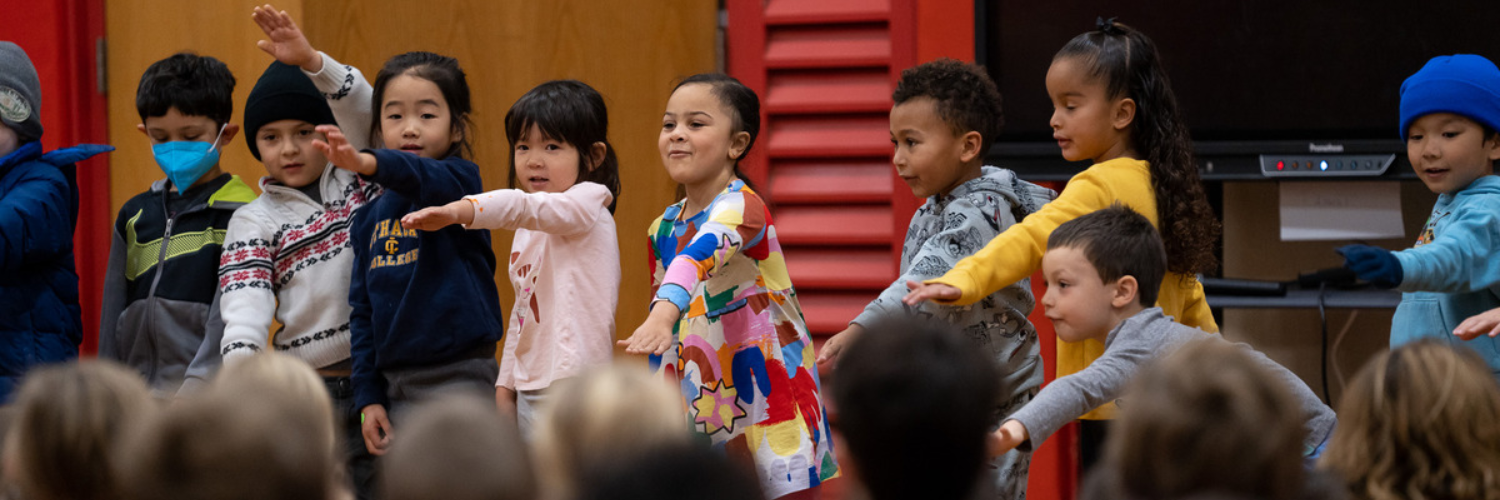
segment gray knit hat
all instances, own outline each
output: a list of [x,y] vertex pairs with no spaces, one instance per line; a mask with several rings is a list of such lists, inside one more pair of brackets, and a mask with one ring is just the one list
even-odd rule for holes
[[39,139],[43,133],[39,112],[41,93],[38,75],[31,61],[23,49],[14,43],[0,40],[0,121],[16,132],[23,142]]

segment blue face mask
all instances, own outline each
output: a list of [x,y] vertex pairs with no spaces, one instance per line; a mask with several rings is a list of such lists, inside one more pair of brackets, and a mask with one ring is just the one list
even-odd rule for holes
[[152,149],[156,162],[181,194],[219,162],[219,153],[216,146],[226,127],[222,127],[213,142],[189,141],[171,141],[153,145]]

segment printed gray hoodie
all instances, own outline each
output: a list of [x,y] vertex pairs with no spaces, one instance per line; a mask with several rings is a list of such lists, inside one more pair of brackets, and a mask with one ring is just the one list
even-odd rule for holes
[[1003,375],[1000,406],[1008,411],[1014,403],[1022,403],[1035,393],[1042,380],[1042,367],[1036,331],[1027,318],[1035,303],[1028,278],[1001,289],[970,306],[949,306],[925,302],[918,306],[906,306],[901,300],[907,293],[906,281],[921,281],[942,276],[960,260],[974,253],[999,234],[1055,197],[1055,192],[1019,179],[1012,171],[985,165],[980,176],[959,186],[946,196],[932,196],[913,215],[904,243],[899,277],[851,323],[869,326],[886,317],[905,316],[942,321],[952,325],[995,359]]

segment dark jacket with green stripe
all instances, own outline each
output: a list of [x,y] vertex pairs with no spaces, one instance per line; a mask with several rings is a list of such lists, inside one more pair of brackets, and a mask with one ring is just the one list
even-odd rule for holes
[[121,362],[139,371],[158,395],[174,395],[189,377],[194,379],[190,386],[201,382],[218,364],[217,345],[202,351],[203,339],[224,326],[218,310],[218,268],[226,229],[234,211],[254,199],[254,192],[238,177],[225,174],[180,194],[166,179],[155,182],[149,190],[124,203],[115,223],[108,270],[105,278],[100,321],[99,357]]

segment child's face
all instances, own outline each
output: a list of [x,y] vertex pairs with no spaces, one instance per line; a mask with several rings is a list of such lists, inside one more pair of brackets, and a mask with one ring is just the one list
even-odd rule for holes
[[442,92],[434,82],[423,78],[402,74],[390,80],[382,97],[380,124],[384,147],[409,152],[426,158],[439,159],[445,157],[452,144],[462,139],[462,134],[453,128],[453,118]]
[[218,146],[229,143],[239,125],[229,124],[224,126],[224,133],[220,136],[220,124],[211,118],[204,116],[183,114],[173,106],[162,116],[145,117],[144,123],[138,125],[138,129],[149,138],[153,145],[177,141],[211,142],[218,136]]
[[580,161],[580,151],[571,144],[557,139],[547,137],[537,126],[533,125],[516,141],[513,152],[514,158],[515,178],[520,182],[520,188],[528,192],[542,192],[559,193],[567,190],[577,183]]
[[3,157],[15,151],[19,146],[19,140],[18,136],[13,130],[3,123],[0,123],[0,157]]
[[938,113],[936,100],[928,97],[918,97],[894,106],[890,113],[890,130],[894,151],[892,160],[898,174],[908,185],[914,195],[920,198],[947,194],[963,183],[979,176],[978,166],[969,164],[977,156],[978,148],[976,143],[971,151],[966,151],[966,139],[978,143],[978,132],[971,132],[974,138],[968,139],[969,134],[957,135]]
[[705,84],[689,84],[678,88],[670,97],[664,114],[658,145],[663,164],[671,178],[678,183],[690,186],[716,179],[725,171],[732,168],[736,157],[748,146],[749,133],[735,131],[733,114],[712,91],[712,86]]
[[254,139],[261,154],[261,158],[269,176],[286,186],[296,188],[304,187],[318,180],[328,162],[324,154],[311,145],[314,139],[324,139],[323,135],[314,131],[315,124],[300,120],[287,119],[271,122],[261,127],[255,134]]
[[1054,62],[1049,69],[1046,78],[1046,85],[1054,110],[1050,123],[1055,139],[1061,148],[1063,157],[1069,161],[1091,160],[1097,163],[1122,156],[1129,149],[1125,132],[1133,116],[1121,117],[1123,99],[1110,99],[1105,83],[1090,75],[1088,66],[1077,59],[1065,57]]
[[[1114,327],[1114,309],[1125,305],[1128,301],[1122,302],[1119,281],[1107,284],[1102,281],[1098,272],[1081,249],[1069,247],[1047,249],[1043,257],[1043,272],[1048,288],[1042,300],[1046,315],[1053,323],[1057,335],[1065,341],[1076,342],[1091,339],[1103,340]],[[1135,299],[1132,293],[1129,300]]]
[[1493,162],[1500,158],[1500,141],[1493,136],[1486,137],[1483,128],[1477,123],[1462,116],[1450,113],[1433,113],[1418,118],[1408,127],[1407,140],[1408,156],[1416,173],[1431,191],[1438,194],[1453,193],[1463,189],[1479,178],[1493,173]]

